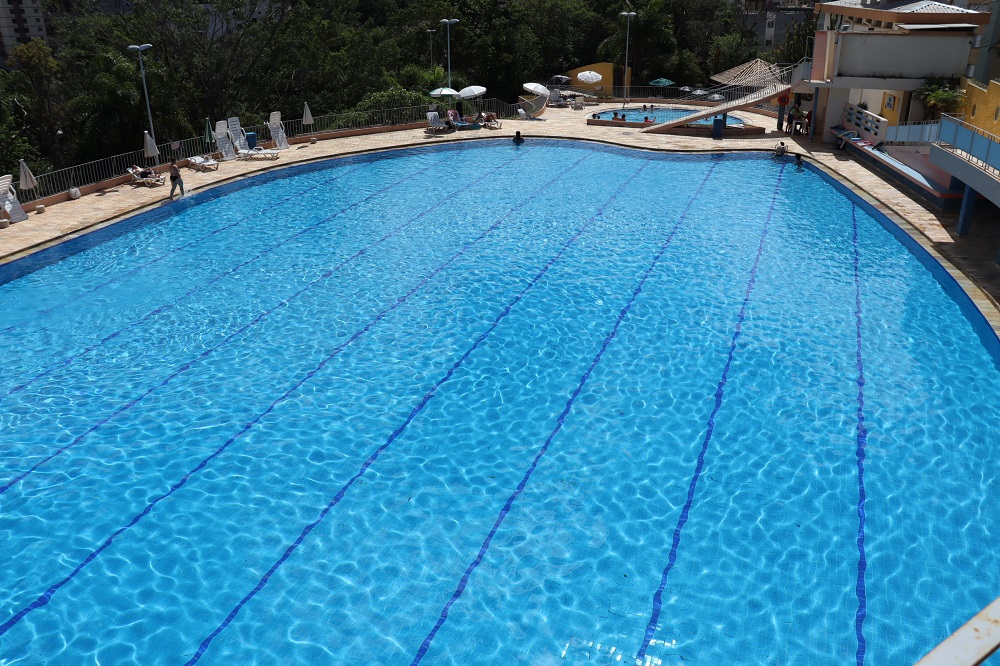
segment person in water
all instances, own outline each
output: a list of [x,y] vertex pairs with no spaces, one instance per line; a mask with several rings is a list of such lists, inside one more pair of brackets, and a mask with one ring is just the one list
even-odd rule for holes
[[512,139],[514,144],[522,144],[524,143],[524,139],[521,135],[521,131],[516,131],[515,135]]

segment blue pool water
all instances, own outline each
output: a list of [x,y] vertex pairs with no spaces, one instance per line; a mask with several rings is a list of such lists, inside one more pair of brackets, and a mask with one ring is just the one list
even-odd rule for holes
[[0,400],[0,660],[21,664],[633,664],[911,664],[997,595],[1000,570],[991,564],[1000,536],[993,443],[1000,385],[996,339],[939,270],[930,270],[866,210],[810,169],[760,156],[668,156],[572,142],[475,142],[471,145],[384,153],[299,167],[204,193],[146,214],[130,232],[0,286]]
[[[655,122],[660,123],[681,118],[693,112],[693,110],[657,106],[655,109],[628,108],[616,111],[612,110],[604,111],[598,114],[599,119],[606,120],[611,120],[615,112],[620,116],[624,115],[626,120],[632,122],[643,122],[647,117]],[[728,115],[726,121],[727,126],[744,126],[744,120],[736,116]],[[693,121],[689,124],[712,125],[713,117]]]

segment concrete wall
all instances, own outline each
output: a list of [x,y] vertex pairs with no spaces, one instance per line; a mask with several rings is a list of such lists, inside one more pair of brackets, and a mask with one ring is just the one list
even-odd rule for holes
[[839,60],[837,68],[837,76],[904,78],[924,78],[933,76],[956,77],[963,75],[969,54],[971,34],[926,35],[898,33],[894,34],[855,32],[843,32],[838,34],[840,41]]

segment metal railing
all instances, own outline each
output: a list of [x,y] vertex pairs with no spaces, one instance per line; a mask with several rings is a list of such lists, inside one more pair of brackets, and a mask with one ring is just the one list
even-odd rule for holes
[[927,145],[938,141],[940,126],[939,120],[932,121],[921,121],[904,123],[888,126],[885,131],[884,143],[888,145],[895,145],[899,146],[908,145],[912,146]]
[[[16,179],[12,184],[24,204],[69,190],[75,187],[83,187],[126,175],[131,165],[159,166],[174,158],[179,160],[212,152],[216,149],[214,142],[206,142],[202,136],[158,144],[159,155],[156,159],[146,157],[143,150],[137,150],[42,174],[35,174],[38,186],[28,191],[19,190]],[[304,125],[301,119],[283,121],[284,130],[287,137],[319,134],[333,131],[397,126],[426,121],[428,104],[409,107],[363,111],[351,111],[315,117],[312,125]],[[493,113],[503,119],[517,116],[516,106],[496,99],[462,100],[465,113]],[[267,124],[244,126],[244,131],[256,133],[259,142],[272,139]],[[436,104],[439,109],[454,108],[456,100],[443,99]]]
[[967,123],[959,117],[946,114],[941,116],[939,138],[935,143],[960,158],[995,176],[1000,176],[1000,137]]

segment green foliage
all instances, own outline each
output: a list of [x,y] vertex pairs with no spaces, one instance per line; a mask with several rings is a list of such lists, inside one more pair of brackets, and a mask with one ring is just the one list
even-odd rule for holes
[[809,15],[805,21],[797,25],[787,33],[784,40],[772,53],[768,54],[768,59],[773,62],[790,64],[798,62],[807,56],[811,56],[812,39],[815,34],[817,22],[815,15]]
[[923,85],[913,93],[913,98],[922,103],[931,119],[939,118],[943,113],[953,113],[961,109],[965,103],[964,91],[959,88],[958,80],[946,78],[928,78]]
[[367,94],[355,108],[359,111],[390,109],[415,106],[432,103],[432,99],[424,93],[406,89],[397,86],[381,91]]
[[[619,12],[636,11],[629,32],[629,60],[636,82],[666,76],[683,83],[702,84],[707,74],[752,58],[754,52],[740,4],[722,0],[290,0],[282,3],[262,3],[258,0],[220,0],[210,3],[170,0],[129,3],[127,9],[112,12],[104,0],[44,0],[51,27],[47,44],[39,40],[14,48],[0,87],[0,166],[11,166],[10,155],[23,154],[39,165],[69,165],[140,148],[148,123],[138,57],[127,45],[151,43],[142,60],[156,136],[160,142],[200,135],[206,116],[213,121],[237,115],[245,126],[262,122],[275,109],[295,119],[307,101],[316,116],[430,103],[427,92],[447,83],[447,32],[438,20],[457,17],[460,22],[451,26],[451,81],[456,90],[471,83],[487,87],[488,95],[514,102],[526,80],[544,81],[556,74],[603,59],[624,63],[626,22]],[[357,115],[343,122],[360,122]]]

